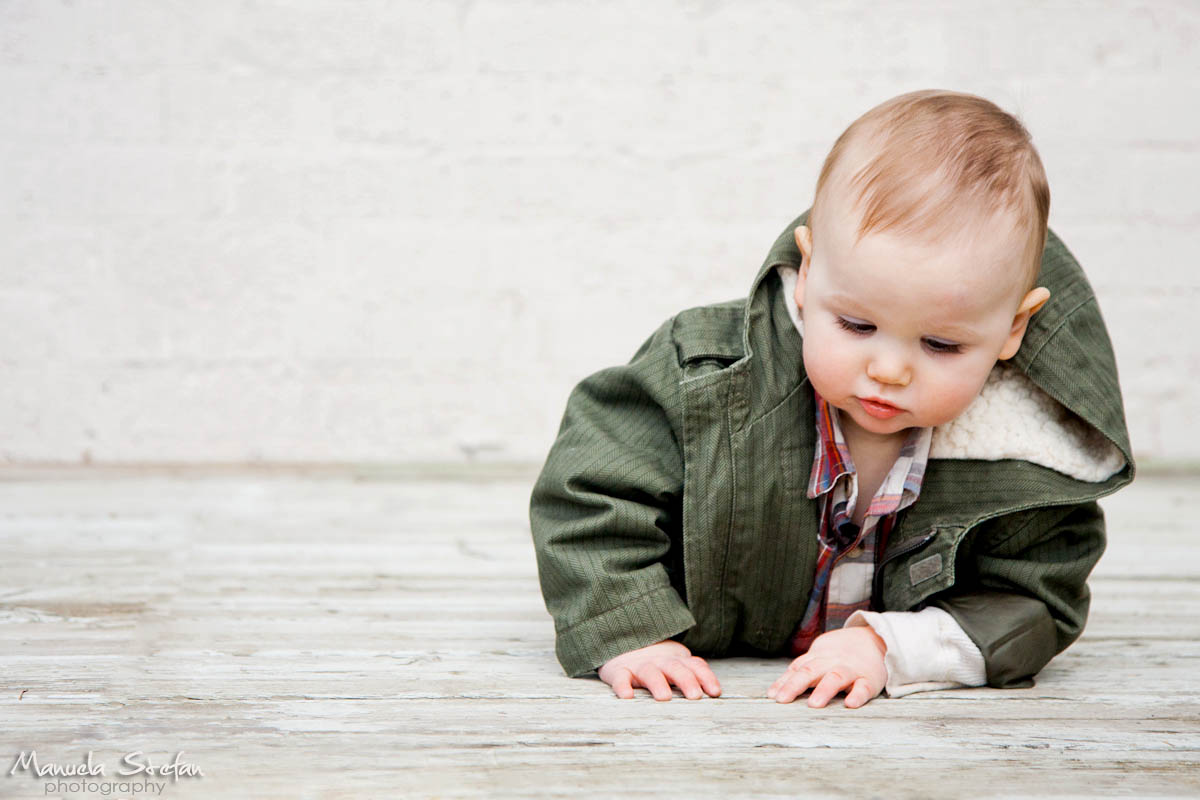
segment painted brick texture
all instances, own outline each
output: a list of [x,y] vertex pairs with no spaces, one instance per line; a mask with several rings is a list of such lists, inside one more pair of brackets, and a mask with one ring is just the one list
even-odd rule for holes
[[1051,223],[1088,270],[1115,340],[1136,451],[1145,459],[1200,461],[1200,431],[1191,423],[1200,402],[1200,338],[1191,327],[1200,292],[1191,246],[1200,230],[1200,7],[1196,3],[932,2],[287,2],[56,2],[4,0],[0,16],[0,463],[329,461],[346,462],[542,461],[557,429],[569,389],[584,375],[626,359],[661,321],[682,308],[743,296],[776,233],[809,204],[819,164],[836,135],[867,107],[900,92],[937,85],[986,95],[1023,118],[1040,147],[1053,190]]

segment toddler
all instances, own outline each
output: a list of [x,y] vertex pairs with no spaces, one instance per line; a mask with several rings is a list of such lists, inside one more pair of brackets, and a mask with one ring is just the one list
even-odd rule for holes
[[568,676],[596,673],[621,698],[642,687],[659,700],[720,695],[720,683],[705,658],[734,655],[789,656],[790,664],[764,694],[784,704],[809,691],[809,706],[822,707],[841,692],[852,709],[877,696],[964,686],[1030,687],[1033,675],[1081,634],[1090,602],[1086,578],[1103,551],[1106,530],[1097,499],[1131,482],[1134,471],[1112,349],[1091,288],[1072,255],[1047,226],[1050,190],[1038,155],[1022,123],[982,97],[943,91],[919,91],[893,98],[861,116],[836,141],[821,170],[812,205],[777,238],[744,299],[687,309],[664,321],[626,365],[600,370],[576,385],[531,499],[530,517],[544,599],[556,625],[556,654]]

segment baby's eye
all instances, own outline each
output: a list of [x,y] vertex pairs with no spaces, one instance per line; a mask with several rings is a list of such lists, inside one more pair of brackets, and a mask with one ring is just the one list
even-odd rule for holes
[[850,332],[858,334],[866,334],[874,331],[876,326],[859,320],[839,316],[837,320],[840,327]]
[[930,338],[924,338],[924,344],[929,350],[935,353],[946,353],[951,354],[961,352],[961,345],[953,342]]

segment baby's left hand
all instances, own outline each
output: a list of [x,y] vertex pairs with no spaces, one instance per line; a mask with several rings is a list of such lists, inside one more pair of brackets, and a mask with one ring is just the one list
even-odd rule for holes
[[784,674],[771,685],[766,696],[782,703],[790,703],[811,686],[813,690],[808,701],[809,707],[822,708],[841,691],[846,690],[845,707],[859,708],[882,691],[887,681],[887,670],[883,661],[887,644],[868,626],[830,630],[817,637],[807,652],[793,660]]

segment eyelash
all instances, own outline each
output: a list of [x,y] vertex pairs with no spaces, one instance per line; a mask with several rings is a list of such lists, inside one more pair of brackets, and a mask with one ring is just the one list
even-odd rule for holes
[[840,327],[852,333],[865,334],[872,332],[875,328],[875,326],[867,324],[853,323],[841,317],[837,317],[837,321]]
[[[961,345],[955,344],[942,343],[931,339],[924,339],[922,344],[931,352],[937,354],[956,354],[961,352]],[[851,322],[841,317],[837,317],[837,322],[841,328],[851,333],[859,335],[865,335],[875,331],[875,326],[871,325]]]

